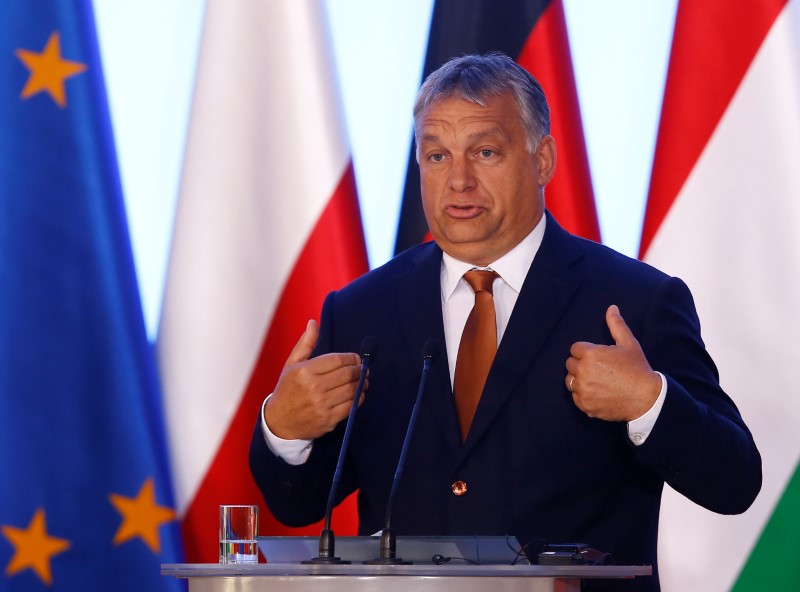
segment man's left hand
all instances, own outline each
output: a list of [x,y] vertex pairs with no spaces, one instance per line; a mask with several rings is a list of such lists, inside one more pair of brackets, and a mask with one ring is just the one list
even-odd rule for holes
[[606,312],[606,321],[616,345],[608,346],[579,341],[572,345],[566,367],[568,373],[565,380],[567,387],[572,393],[575,405],[589,416],[609,421],[631,421],[642,416],[652,407],[661,390],[661,378],[650,366],[638,342],[623,319],[617,306],[612,304]]

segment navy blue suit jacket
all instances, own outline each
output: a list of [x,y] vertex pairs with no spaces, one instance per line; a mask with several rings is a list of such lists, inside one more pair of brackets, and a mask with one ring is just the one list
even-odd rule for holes
[[[692,298],[684,283],[600,245],[570,235],[548,214],[545,237],[530,269],[499,347],[468,437],[461,444],[444,346],[432,369],[393,513],[393,527],[398,534],[430,535],[513,534],[524,540],[583,542],[613,555],[618,563],[655,565],[660,496],[665,482],[695,502],[717,513],[740,513],[750,505],[761,487],[761,457],[734,404],[720,388],[716,369],[703,344]],[[441,250],[432,242],[413,248],[327,297],[322,311],[320,340],[316,352],[357,352],[363,337],[373,335],[376,343],[366,398],[357,414],[339,498],[359,489],[359,533],[371,535],[383,527],[387,498],[419,381],[423,343],[432,337],[444,344],[440,289]],[[573,342],[614,344],[604,319],[607,307],[616,303],[652,366],[667,376],[668,392],[660,415],[646,443],[636,448],[628,439],[626,424],[590,418],[576,407],[565,385],[565,363]],[[322,519],[344,426],[317,440],[307,464],[291,467],[269,452],[257,423],[251,450],[251,469],[272,513],[288,525],[303,525]],[[657,577],[612,586],[657,590]],[[459,479],[467,484],[467,494],[455,496],[450,486]]]

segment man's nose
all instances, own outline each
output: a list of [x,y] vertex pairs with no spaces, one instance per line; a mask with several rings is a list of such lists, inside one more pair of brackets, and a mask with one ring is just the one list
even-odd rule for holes
[[476,187],[476,181],[471,163],[466,158],[452,158],[449,174],[448,183],[451,190],[459,193],[468,191]]

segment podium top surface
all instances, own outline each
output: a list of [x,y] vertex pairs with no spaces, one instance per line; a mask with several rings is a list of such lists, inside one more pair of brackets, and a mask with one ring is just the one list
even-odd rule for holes
[[254,576],[263,577],[332,576],[367,577],[388,576],[463,577],[501,577],[597,578],[627,578],[652,575],[652,567],[645,565],[641,566],[541,565],[460,565],[450,564],[436,565],[430,564],[396,565],[366,565],[362,564],[336,565],[273,563],[253,564],[162,564],[161,575],[181,578]]

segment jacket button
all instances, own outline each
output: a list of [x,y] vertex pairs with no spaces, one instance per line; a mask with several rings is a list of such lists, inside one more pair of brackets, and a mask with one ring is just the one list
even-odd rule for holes
[[464,495],[467,491],[467,484],[463,481],[459,480],[454,482],[451,486],[452,491],[454,495],[459,496]]

